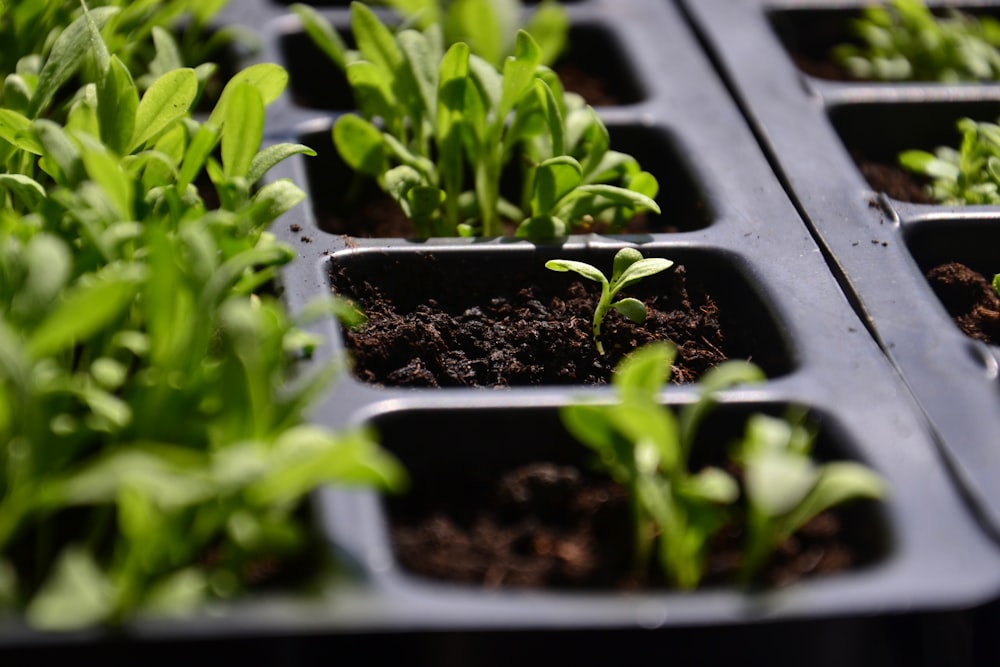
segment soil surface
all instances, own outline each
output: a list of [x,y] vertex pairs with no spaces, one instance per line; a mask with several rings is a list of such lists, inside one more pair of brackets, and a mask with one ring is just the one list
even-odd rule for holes
[[871,187],[875,190],[884,193],[895,200],[913,203],[926,204],[931,204],[935,203],[927,191],[928,180],[897,165],[877,161],[855,156],[855,160],[861,172]]
[[[317,212],[319,227],[327,232],[361,238],[391,238],[416,239],[413,225],[395,201],[385,194],[372,192],[359,207],[353,208],[342,207],[337,210],[323,210]],[[658,224],[651,224],[649,216],[639,213],[618,233],[629,234],[668,233],[680,231],[677,227],[668,225],[661,218]],[[570,230],[572,234],[597,233],[606,233],[606,227],[599,224],[593,224],[589,226],[579,225]],[[516,229],[515,224],[505,223],[503,233],[507,236],[514,236]]]
[[935,292],[961,330],[971,337],[995,345],[1000,345],[1000,299],[991,284],[991,279],[960,263],[954,262],[940,265],[933,268],[927,273],[927,278]]
[[677,265],[619,294],[639,298],[647,307],[647,321],[638,326],[612,310],[603,322],[602,335],[606,356],[598,355],[591,333],[593,311],[600,293],[600,285],[569,274],[530,269],[482,284],[477,279],[446,272],[431,255],[421,267],[384,268],[388,275],[420,275],[420,284],[399,278],[392,283],[367,278],[349,267],[335,268],[330,278],[334,292],[353,298],[368,316],[368,324],[362,331],[345,331],[345,342],[353,358],[353,372],[360,380],[377,385],[410,387],[602,384],[609,382],[612,370],[625,354],[648,342],[670,340],[679,348],[673,371],[673,382],[689,382],[727,358],[747,358],[745,341],[725,329],[718,304],[699,281],[688,279],[685,267]]
[[[467,487],[453,497],[402,498],[392,516],[391,534],[397,558],[405,569],[422,576],[495,588],[500,587],[598,588],[631,589],[650,586],[665,587],[664,581],[654,573],[637,577],[632,565],[628,502],[625,489],[606,478],[596,477],[572,465],[538,462],[514,468],[472,494]],[[759,584],[781,586],[811,575],[838,572],[866,560],[846,536],[842,514],[835,510],[822,513],[781,546],[763,573]],[[703,586],[731,584],[739,568],[742,534],[737,525],[724,528],[712,545]]]

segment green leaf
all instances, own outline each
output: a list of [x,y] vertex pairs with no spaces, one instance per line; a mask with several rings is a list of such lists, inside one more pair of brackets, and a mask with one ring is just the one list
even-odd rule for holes
[[373,11],[361,2],[352,2],[351,7],[351,20],[352,30],[359,49],[365,59],[371,62],[381,69],[385,78],[392,81],[396,71],[403,61],[403,57],[390,30],[380,21]]
[[56,93],[76,72],[85,60],[81,55],[87,53],[91,44],[91,35],[88,23],[92,21],[96,26],[101,27],[114,15],[121,11],[116,7],[98,7],[89,11],[89,16],[81,16],[63,30],[53,44],[51,51],[40,73],[27,115],[32,118],[37,118],[49,104]]
[[120,155],[128,154],[135,127],[137,110],[139,103],[139,94],[131,75],[126,66],[117,56],[112,56],[105,75],[98,85],[98,116],[100,124],[101,138],[111,149]]
[[81,135],[81,156],[87,173],[91,180],[99,185],[106,198],[113,206],[119,220],[124,221],[133,219],[133,182],[122,169],[118,158],[110,153],[105,146],[88,135]]
[[885,497],[887,490],[885,482],[872,470],[860,464],[851,462],[833,462],[822,465],[817,479],[811,492],[786,520],[783,533],[790,535],[812,518],[823,511],[848,501],[865,498],[878,499]]
[[552,270],[560,272],[566,272],[571,271],[576,273],[587,279],[604,284],[608,283],[605,277],[597,268],[586,263],[572,260],[554,259],[546,262],[545,267]]
[[631,247],[625,247],[616,252],[613,262],[613,268],[611,280],[612,283],[619,283],[624,272],[635,263],[642,261],[643,257],[641,253],[638,249]]
[[687,497],[718,504],[733,504],[739,497],[740,492],[739,486],[732,476],[719,468],[709,467],[702,470],[697,474],[685,477],[682,482],[682,487],[678,489],[679,493]]
[[333,140],[342,158],[353,169],[372,176],[379,176],[386,170],[386,152],[381,132],[374,125],[354,114],[345,114],[336,121],[333,128]]
[[142,609],[146,612],[157,615],[179,616],[188,615],[196,609],[206,598],[208,589],[208,582],[205,573],[196,567],[189,567],[173,573],[153,584],[145,594],[142,604]]
[[378,67],[371,62],[359,60],[346,65],[345,73],[359,108],[365,116],[370,118],[381,117],[387,123],[393,124],[402,111],[398,108],[395,94],[391,88],[391,82],[384,77]]
[[768,517],[779,517],[789,512],[801,502],[816,484],[819,474],[812,463],[808,458],[781,452],[770,451],[761,453],[748,462],[745,471],[745,483],[746,491],[754,507]]
[[287,143],[281,143],[269,146],[258,153],[252,159],[246,178],[248,183],[255,183],[276,165],[289,157],[299,154],[310,156],[316,156],[316,151],[309,147],[301,144]]
[[628,266],[619,277],[615,287],[615,291],[633,284],[642,279],[663,271],[673,266],[674,262],[663,258],[645,258]]
[[0,108],[0,138],[22,150],[37,155],[43,155],[44,149],[41,144],[32,133],[32,121],[27,117],[13,110]]
[[625,298],[613,303],[611,307],[636,324],[640,324],[644,322],[647,316],[647,310],[645,305],[637,299],[631,298]]
[[279,179],[264,186],[253,196],[254,210],[254,221],[261,226],[266,226],[291,209],[306,198],[306,194],[290,179]]
[[515,31],[519,17],[520,3],[510,0],[456,0],[448,6],[445,19],[445,34],[454,36],[456,40],[468,43],[472,51],[491,63],[499,65],[508,48],[510,35]]
[[644,397],[649,400],[653,400],[669,378],[673,361],[676,356],[676,348],[672,343],[660,342],[642,346],[619,363],[612,377],[612,383],[623,397],[634,400],[638,397]]
[[607,199],[615,205],[639,209],[651,210],[660,214],[660,208],[654,200],[644,194],[620,187],[606,184],[589,184],[578,187],[574,192],[573,196],[582,196],[586,194],[595,194]]
[[64,129],[57,124],[47,119],[39,119],[34,122],[34,129],[44,149],[46,163],[51,162],[53,166],[43,165],[58,183],[70,187],[74,187],[83,181],[86,175],[80,153],[76,146]]
[[26,612],[29,622],[35,627],[47,630],[72,630],[98,624],[109,619],[114,609],[113,592],[111,584],[92,556],[81,547],[71,546],[63,550],[46,581],[30,603]]
[[250,502],[260,505],[283,503],[296,499],[323,483],[336,482],[340,484],[363,484],[385,489],[400,488],[405,482],[405,472],[393,458],[379,449],[374,441],[360,431],[335,435],[314,426],[304,425],[287,430],[274,443],[274,455],[269,463],[267,476],[251,485],[246,492]]
[[526,24],[525,29],[537,43],[541,52],[540,63],[544,65],[551,65],[564,50],[568,41],[569,27],[569,18],[567,13],[557,1],[544,0],[535,10]]
[[297,3],[289,7],[299,18],[306,32],[315,44],[341,69],[347,67],[346,46],[335,29],[331,25],[319,12],[309,5]]
[[27,349],[32,356],[40,358],[56,354],[90,337],[119,318],[133,301],[138,291],[142,274],[141,267],[137,265],[128,266],[110,265],[94,275],[93,281],[79,285],[66,292],[61,302],[39,325],[28,342]]
[[181,193],[195,180],[203,168],[207,160],[220,140],[221,134],[219,128],[211,124],[207,123],[198,127],[188,146],[182,161],[180,170],[177,177],[177,188]]
[[0,175],[0,190],[6,190],[19,199],[24,206],[33,210],[46,195],[44,188],[35,180],[25,175],[4,173]]
[[398,33],[396,37],[406,70],[415,87],[422,111],[421,117],[433,125],[437,109],[438,67],[438,62],[433,59],[433,53],[424,35],[413,30],[405,30]]
[[611,449],[616,441],[617,433],[610,419],[607,406],[601,406],[581,404],[563,406],[560,410],[560,417],[565,429],[578,441],[594,450],[602,451]]
[[142,147],[155,139],[174,122],[187,115],[197,95],[198,87],[197,78],[193,69],[180,69],[163,75],[150,87],[142,97],[136,110],[135,123],[136,132],[129,145],[129,152]]
[[232,93],[225,118],[222,136],[222,155],[223,173],[228,180],[239,177],[246,178],[249,172],[252,161],[258,150],[262,139],[265,119],[265,111],[263,101],[257,89],[245,82],[236,86]]
[[514,55],[506,59],[503,68],[503,83],[502,94],[497,115],[498,122],[502,122],[520,98],[532,85],[540,59],[540,52],[537,45],[529,34],[520,29],[517,34]]
[[531,217],[523,221],[516,230],[516,237],[538,240],[547,240],[567,235],[568,227],[564,220],[558,217],[550,215],[540,215]]
[[228,113],[228,107],[234,91],[242,84],[248,84],[257,89],[265,107],[269,105],[283,93],[288,83],[288,72],[279,65],[272,63],[258,63],[247,67],[239,72],[230,79],[223,90],[215,107],[209,117],[208,123],[221,128]]
[[558,156],[542,162],[535,170],[535,181],[532,193],[531,208],[534,216],[551,213],[562,198],[578,186],[581,181],[581,171],[579,163],[573,158],[569,156]]
[[416,186],[408,190],[406,194],[406,199],[410,213],[410,217],[416,219],[427,218],[436,212],[445,199],[445,193],[438,188],[430,186]]

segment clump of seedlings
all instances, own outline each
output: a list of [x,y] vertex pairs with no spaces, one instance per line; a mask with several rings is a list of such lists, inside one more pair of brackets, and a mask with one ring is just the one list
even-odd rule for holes
[[[132,71],[104,42],[99,25],[119,10],[84,14],[62,30],[38,63],[38,77],[21,77],[25,95],[4,95],[0,114],[0,381],[0,608],[19,611],[36,627],[59,629],[125,621],[140,613],[173,614],[188,611],[206,599],[231,597],[291,563],[307,563],[311,540],[302,500],[320,484],[337,481],[391,488],[402,480],[402,471],[365,432],[335,433],[305,422],[306,411],[333,371],[305,362],[319,341],[299,328],[309,313],[294,319],[273,294],[274,277],[295,254],[265,229],[306,195],[287,179],[257,187],[256,182],[283,157],[312,150],[292,143],[262,148],[265,107],[284,90],[288,74],[278,65],[262,63],[241,71],[227,85],[204,123],[191,116],[200,83],[193,68],[172,69],[154,77],[142,93]],[[331,300],[317,305],[318,312],[358,317],[348,303]],[[75,80],[82,86],[59,115],[48,111]]]
[[943,10],[943,15],[936,15],[920,0],[891,0],[887,5],[867,7],[860,18],[852,21],[852,31],[861,43],[838,45],[832,52],[833,59],[857,78],[892,81],[906,80],[950,82],[995,80],[1000,78],[1000,22],[990,17],[978,17],[953,9]]
[[[783,419],[756,414],[747,421],[745,435],[732,446],[727,464],[692,470],[691,461],[698,429],[714,404],[716,392],[736,384],[763,381],[763,373],[749,362],[727,361],[706,373],[699,383],[699,399],[676,412],[658,403],[658,394],[668,376],[674,348],[664,342],[643,347],[621,363],[613,378],[617,401],[609,405],[582,403],[564,407],[560,413],[564,426],[577,440],[598,453],[597,464],[628,490],[634,533],[635,573],[644,578],[653,557],[670,585],[691,590],[702,580],[712,539],[723,527],[739,521],[745,535],[739,581],[751,584],[778,547],[818,513],[851,500],[883,498],[886,485],[874,471],[854,462],[817,463],[810,457],[815,435],[802,413]],[[729,471],[740,469],[739,480]]]
[[602,290],[593,315],[593,337],[598,353],[604,355],[604,349],[601,338],[601,326],[605,317],[612,309],[617,311],[636,324],[642,324],[648,315],[645,305],[637,299],[629,297],[613,301],[617,294],[623,289],[647,277],[665,270],[673,266],[673,261],[661,258],[644,258],[638,249],[629,247],[619,250],[615,255],[612,274],[610,280],[597,268],[587,263],[571,260],[557,259],[546,262],[545,267],[558,272],[574,272],[587,279],[600,283]]
[[1000,125],[963,118],[956,125],[963,138],[959,147],[941,146],[931,152],[920,150],[906,150],[899,155],[899,162],[904,168],[931,179],[928,191],[933,200],[947,205],[1000,205]]
[[[515,32],[520,28],[528,32],[539,45],[542,53],[541,64],[551,65],[565,48],[569,29],[568,15],[559,3],[553,0],[544,0],[535,7],[525,22],[520,24],[525,8],[520,0],[379,0],[404,15],[407,23],[422,31],[435,24],[441,27],[445,46],[464,41],[468,44],[471,52],[499,68],[506,57],[513,53]],[[315,12],[307,5],[296,5],[291,8],[302,17],[306,24],[315,20]]]
[[[518,236],[541,239],[563,236],[577,227],[600,223],[611,233],[619,232],[637,212],[657,211],[658,182],[630,156],[611,150],[607,129],[594,110],[577,95],[565,93],[557,75],[542,64],[543,52],[528,32],[518,30],[512,55],[504,59],[501,70],[473,53],[464,41],[444,49],[439,27],[433,24],[423,31],[408,28],[393,34],[367,6],[356,2],[351,5],[353,31],[359,52],[340,55],[361,113],[341,115],[333,127],[333,141],[344,161],[357,172],[374,178],[412,220],[417,236],[500,236],[506,223],[514,224]],[[501,192],[501,181],[510,174],[519,179],[520,187],[513,202]],[[328,40],[325,51],[337,51]]]

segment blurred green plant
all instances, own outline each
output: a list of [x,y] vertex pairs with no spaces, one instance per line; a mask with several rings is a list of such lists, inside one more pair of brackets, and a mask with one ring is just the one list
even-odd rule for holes
[[[458,42],[443,52],[438,26],[432,25],[424,32],[408,29],[393,34],[364,3],[351,4],[353,32],[360,51],[344,65],[361,113],[341,115],[333,127],[333,141],[344,161],[357,172],[374,178],[412,220],[417,236],[500,236],[505,221],[514,223],[517,235],[540,240],[565,235],[578,226],[602,223],[610,234],[620,231],[638,211],[660,211],[655,201],[659,183],[633,157],[611,150],[607,129],[596,113],[577,96],[564,93],[557,74],[540,64],[541,52],[529,33],[518,31],[514,53],[505,59],[502,72],[469,51],[467,44]],[[501,195],[501,180],[509,169],[521,178],[516,204]]]
[[[802,412],[783,419],[754,414],[747,422],[742,440],[734,444],[727,463],[691,471],[691,460],[698,430],[713,407],[717,392],[735,385],[763,381],[764,375],[756,366],[744,361],[727,361],[706,372],[698,384],[698,399],[676,412],[659,404],[658,395],[669,375],[676,348],[667,342],[644,346],[620,363],[612,379],[616,400],[611,404],[579,403],[562,408],[560,413],[565,429],[581,443],[597,452],[596,464],[628,490],[635,538],[635,574],[644,579],[655,552],[657,566],[670,584],[683,589],[694,589],[703,578],[712,538],[726,525],[739,522],[745,536],[740,582],[751,583],[782,543],[819,512],[854,499],[884,497],[885,484],[872,470],[853,462],[816,463],[810,457],[815,435]],[[742,469],[742,485],[728,470],[732,464]]]
[[939,146],[932,152],[921,150],[907,150],[899,154],[899,162],[904,168],[929,179],[928,193],[935,202],[951,205],[1000,205],[1000,124],[964,118],[957,121],[957,128],[962,138],[959,147]]
[[[265,107],[285,89],[287,72],[267,62],[249,67],[228,81],[208,119],[197,122],[190,113],[199,89],[198,74],[188,67],[162,72],[142,93],[124,61],[107,49],[99,25],[117,9],[87,11],[60,33],[20,102],[0,112],[0,334],[0,605],[25,611],[31,624],[53,630],[124,621],[137,613],[185,612],[208,597],[230,597],[253,581],[257,571],[293,557],[309,547],[309,532],[299,513],[308,492],[330,481],[398,488],[405,474],[365,431],[336,433],[305,423],[306,412],[333,372],[333,366],[305,362],[320,341],[300,328],[310,318],[329,312],[357,324],[364,319],[349,303],[332,298],[293,318],[271,292],[278,271],[294,254],[265,229],[306,196],[288,179],[256,184],[280,159],[313,150],[297,144],[262,145]],[[61,123],[43,114],[56,92],[78,79],[81,83]]]
[[951,8],[942,9],[943,15],[935,15],[922,0],[891,0],[887,5],[866,7],[861,17],[851,22],[851,29],[861,44],[840,44],[832,50],[832,58],[857,78],[892,81],[905,80],[950,82],[1000,79],[1000,21],[990,17],[979,17]]

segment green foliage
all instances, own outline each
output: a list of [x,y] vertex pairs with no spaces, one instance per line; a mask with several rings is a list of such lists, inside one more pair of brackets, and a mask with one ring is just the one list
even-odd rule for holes
[[990,17],[977,17],[952,9],[945,10],[944,16],[937,16],[920,0],[891,0],[887,6],[873,6],[864,9],[862,17],[852,22],[852,30],[862,45],[844,44],[833,49],[833,58],[858,78],[881,80],[905,80],[950,82],[1000,79],[1000,22]]
[[612,309],[617,311],[635,323],[640,324],[645,321],[647,315],[646,306],[633,297],[613,300],[622,289],[637,282],[642,279],[668,269],[673,265],[673,261],[661,258],[644,258],[636,248],[623,248],[616,253],[613,264],[612,279],[608,280],[596,267],[583,262],[559,259],[547,261],[545,267],[558,272],[572,271],[587,279],[600,283],[602,288],[601,295],[595,309],[592,328],[593,336],[599,354],[605,354],[601,338],[601,328],[604,318]]
[[[269,292],[278,271],[295,254],[265,229],[305,194],[283,179],[256,188],[256,182],[283,157],[312,150],[292,143],[262,148],[264,107],[282,93],[288,74],[276,64],[249,67],[229,81],[207,122],[191,117],[199,86],[196,71],[182,67],[165,71],[142,90],[123,60],[109,49],[99,30],[110,10],[82,15],[54,41],[69,40],[37,61],[41,75],[18,105],[0,110],[0,398],[0,606],[24,610],[30,623],[52,630],[123,621],[138,612],[178,613],[209,597],[227,597],[241,590],[258,567],[290,558],[308,548],[308,530],[298,515],[304,495],[329,481],[395,487],[404,473],[365,432],[334,433],[305,423],[305,414],[334,369],[301,363],[318,344]],[[79,79],[80,86],[62,118],[43,113],[54,92]],[[346,316],[360,317],[348,303],[331,300],[313,307]]]
[[886,484],[874,472],[858,463],[841,461],[817,464],[810,456],[816,434],[806,424],[804,410],[782,418],[756,414],[747,421],[744,438],[734,447],[732,458],[743,468],[746,509],[746,538],[741,571],[743,581],[750,582],[778,547],[806,523],[821,512],[847,501],[862,498],[883,498]]
[[[501,236],[503,220],[518,224],[518,236],[541,239],[565,235],[575,226],[596,221],[604,223],[613,234],[640,210],[658,211],[656,179],[628,155],[610,150],[608,131],[596,113],[577,96],[564,93],[557,75],[541,64],[542,52],[529,33],[518,31],[512,56],[505,58],[501,72],[460,42],[444,50],[439,26],[433,23],[423,32],[408,28],[393,34],[365,4],[352,3],[352,27],[359,51],[345,53],[334,32],[317,14],[305,25],[324,50],[341,60],[361,113],[341,116],[333,127],[333,141],[347,165],[377,181],[382,189],[393,197],[413,222],[417,236]],[[519,202],[511,202],[500,194],[501,177],[509,170],[520,176]]]
[[691,468],[692,451],[699,427],[715,403],[714,394],[728,386],[764,380],[763,373],[751,363],[728,361],[705,373],[699,384],[699,399],[675,412],[658,403],[658,393],[667,379],[676,348],[660,342],[640,349],[621,363],[612,380],[618,401],[608,405],[582,403],[562,408],[560,415],[567,432],[597,453],[597,464],[628,489],[635,537],[635,572],[643,577],[653,556],[670,584],[686,590],[697,587],[703,576],[710,542],[720,529],[744,517],[745,540],[742,581],[749,583],[784,540],[820,511],[855,498],[880,498],[884,487],[875,474],[857,464],[838,462],[817,465],[809,457],[813,437],[798,417],[788,421],[759,415],[749,418],[745,437],[734,446],[730,462],[743,466],[743,509],[740,505],[741,485],[722,467],[707,466],[693,472]]
[[563,8],[553,0],[545,0],[536,7],[524,25],[519,25],[524,8],[520,0],[381,0],[382,4],[388,5],[403,15],[408,22],[421,31],[435,24],[441,26],[445,46],[461,42],[468,44],[471,52],[498,67],[502,67],[504,59],[513,53],[517,28],[523,28],[538,44],[541,51],[540,64],[551,65],[565,48],[569,26],[568,16]]
[[952,205],[1000,205],[1000,125],[963,118],[956,125],[963,138],[958,149],[946,146],[937,147],[933,153],[920,150],[907,150],[899,155],[900,164],[905,168],[931,179],[929,194],[937,202]]
[[[227,45],[237,42],[253,44],[255,38],[250,32],[232,27],[210,30],[210,22],[229,0],[90,0],[90,16],[101,30],[102,41],[110,53],[118,56],[143,90],[164,73],[186,66],[195,68],[201,93],[218,67],[209,60]],[[4,89],[0,97],[6,107],[16,108],[15,99],[34,87],[40,74],[38,64],[40,59],[53,59],[72,68],[71,75],[94,66],[90,52],[91,38],[86,29],[80,0],[53,0],[45,2],[18,2],[11,0],[0,0],[0,78],[4,78]],[[54,51],[67,50],[79,57],[67,60]]]

